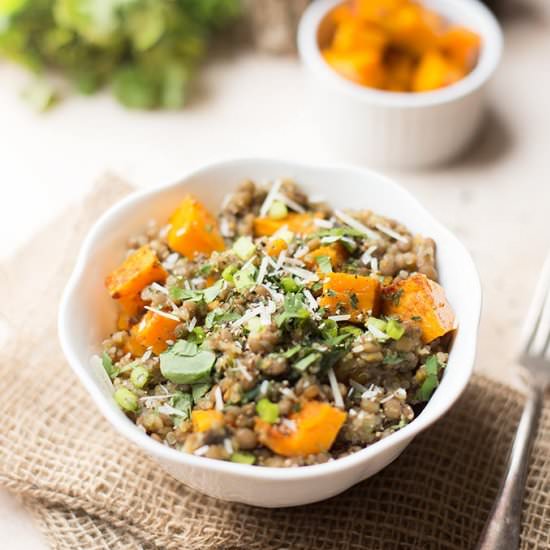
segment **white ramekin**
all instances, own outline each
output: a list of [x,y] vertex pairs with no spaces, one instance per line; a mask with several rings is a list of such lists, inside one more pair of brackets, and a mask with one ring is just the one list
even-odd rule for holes
[[[444,415],[465,389],[473,369],[481,304],[481,287],[473,261],[463,245],[405,190],[390,180],[373,172],[349,166],[321,166],[274,159],[236,159],[207,165],[186,175],[177,183],[157,187],[131,195],[112,207],[98,219],[86,238],[60,304],[58,327],[61,345],[69,363],[102,413],[116,430],[159,463],[177,479],[197,490],[214,497],[265,507],[293,506],[313,502],[336,495],[356,483],[373,475],[393,461],[415,437]],[[112,388],[102,367],[90,361],[91,356],[100,352],[102,340],[112,331],[116,323],[116,305],[104,288],[104,278],[120,261],[124,254],[128,236],[139,232],[150,218],[167,219],[177,202],[187,193],[194,193],[211,211],[218,211],[224,196],[244,180],[251,179],[258,182],[271,181],[281,177],[294,178],[307,193],[323,195],[336,208],[368,208],[399,220],[415,232],[431,236],[438,246],[438,269],[449,300],[455,310],[459,326],[442,382],[425,408],[413,422],[386,438],[352,455],[323,464],[296,468],[270,468],[231,463],[187,454],[163,445],[148,436],[123,414],[114,401]]]
[[502,33],[498,23],[490,11],[477,0],[421,0],[424,4],[454,23],[465,26],[481,35],[483,44],[479,62],[472,72],[456,84],[433,92],[417,93],[398,93],[381,91],[356,84],[342,77],[327,64],[320,53],[318,42],[320,27],[328,15],[343,0],[315,0],[304,13],[298,30],[298,47],[301,58],[311,76],[310,83],[312,101],[309,105],[315,131],[339,158],[373,165],[412,168],[438,164],[456,157],[471,141],[479,127],[483,117],[486,84],[498,65],[502,50]]

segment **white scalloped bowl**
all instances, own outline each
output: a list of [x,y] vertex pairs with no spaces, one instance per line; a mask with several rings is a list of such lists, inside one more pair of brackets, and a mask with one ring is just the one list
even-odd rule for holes
[[[184,176],[181,181],[132,194],[112,207],[98,219],[84,241],[74,270],[64,292],[60,306],[58,326],[61,345],[69,363],[102,413],[118,432],[159,463],[176,478],[194,489],[217,498],[266,507],[294,506],[313,502],[330,497],[375,474],[394,460],[416,436],[444,415],[465,389],[473,369],[481,304],[481,287],[474,264],[465,247],[404,189],[386,178],[367,170],[353,167],[308,165],[284,160],[246,159],[224,161],[207,165]],[[368,208],[401,221],[413,231],[433,237],[438,247],[438,266],[441,280],[457,316],[459,326],[443,380],[424,410],[412,423],[388,437],[352,455],[323,464],[289,469],[267,468],[219,461],[183,453],[158,443],[135,426],[116,405],[102,368],[91,365],[90,358],[100,350],[101,342],[115,327],[116,305],[104,289],[104,278],[123,258],[127,237],[138,232],[150,218],[165,220],[184,193],[193,193],[213,211],[217,211],[225,194],[232,191],[244,178],[262,182],[280,177],[294,178],[308,193],[322,194],[336,208]]]

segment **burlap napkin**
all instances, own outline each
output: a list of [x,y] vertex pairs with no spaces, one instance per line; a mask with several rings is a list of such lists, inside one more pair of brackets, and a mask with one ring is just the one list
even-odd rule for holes
[[[0,347],[0,483],[22,498],[55,549],[183,548],[190,549],[356,549],[435,548],[464,550],[474,546],[494,498],[522,404],[522,396],[511,389],[477,375],[460,401],[444,419],[414,441],[401,457],[379,475],[328,501],[294,509],[267,510],[217,501],[198,494],[172,479],[155,463],[115,433],[103,419],[63,359],[56,339],[56,306],[85,230],[101,211],[131,188],[114,177],[105,178],[79,207],[71,209],[40,233],[8,264],[0,268],[0,299],[2,317],[10,327],[9,337]],[[522,548],[550,548],[550,407],[547,403],[533,454],[523,515]]]

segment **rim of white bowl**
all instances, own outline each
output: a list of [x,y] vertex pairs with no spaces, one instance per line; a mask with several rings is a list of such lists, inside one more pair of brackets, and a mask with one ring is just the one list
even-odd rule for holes
[[471,72],[455,84],[431,92],[413,93],[390,92],[367,87],[355,83],[340,75],[326,63],[321,54],[317,37],[319,26],[329,12],[339,5],[344,3],[343,0],[317,0],[308,6],[300,21],[297,39],[299,54],[305,66],[323,81],[334,89],[366,103],[387,107],[404,108],[413,108],[430,107],[451,102],[463,97],[482,87],[492,75],[496,69],[502,56],[503,38],[501,27],[492,12],[483,4],[477,0],[429,0],[430,7],[437,12],[437,4],[443,5],[442,12],[447,11],[450,4],[455,12],[461,12],[465,19],[475,19],[479,25],[475,30],[482,36],[483,42],[479,61]]
[[[413,438],[441,418],[457,400],[465,389],[473,372],[482,302],[481,284],[476,267],[469,253],[457,237],[441,223],[407,190],[389,178],[375,171],[344,163],[327,164],[302,162],[293,160],[261,157],[233,158],[207,163],[190,170],[175,182],[135,192],[116,203],[100,216],[88,233],[78,255],[76,264],[62,295],[58,313],[58,334],[61,347],[71,367],[85,387],[102,414],[119,433],[149,454],[160,459],[206,470],[235,475],[243,478],[287,481],[315,477],[322,478],[344,470],[348,470],[377,456],[397,445]],[[189,178],[218,167],[258,163],[296,166],[310,169],[357,172],[377,179],[385,186],[406,197],[426,216],[431,220],[435,228],[463,250],[465,263],[463,267],[472,274],[476,284],[469,298],[478,304],[475,310],[476,321],[473,326],[462,327],[462,331],[470,331],[472,343],[467,350],[465,361],[466,365],[460,372],[460,383],[456,384],[447,401],[436,410],[428,406],[409,424],[387,437],[350,455],[320,464],[289,468],[253,466],[206,458],[182,452],[159,443],[143,432],[121,412],[113,399],[108,399],[101,390],[98,383],[92,376],[87,365],[81,363],[67,333],[67,328],[70,321],[69,311],[73,295],[77,292],[79,283],[91,258],[91,251],[104,225],[126,211],[132,204],[146,198],[180,186]]]

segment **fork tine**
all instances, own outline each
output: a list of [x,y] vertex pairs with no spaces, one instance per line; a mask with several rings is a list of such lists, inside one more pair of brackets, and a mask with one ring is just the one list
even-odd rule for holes
[[[542,273],[536,287],[535,292],[523,327],[520,350],[522,354],[530,354],[531,347],[536,339],[538,346],[542,336],[536,336],[542,334],[541,330],[541,321],[545,321],[545,326],[548,321],[550,314],[550,254],[546,260],[543,267]],[[547,325],[545,335],[548,335],[550,331]],[[542,346],[542,353],[548,342]]]

